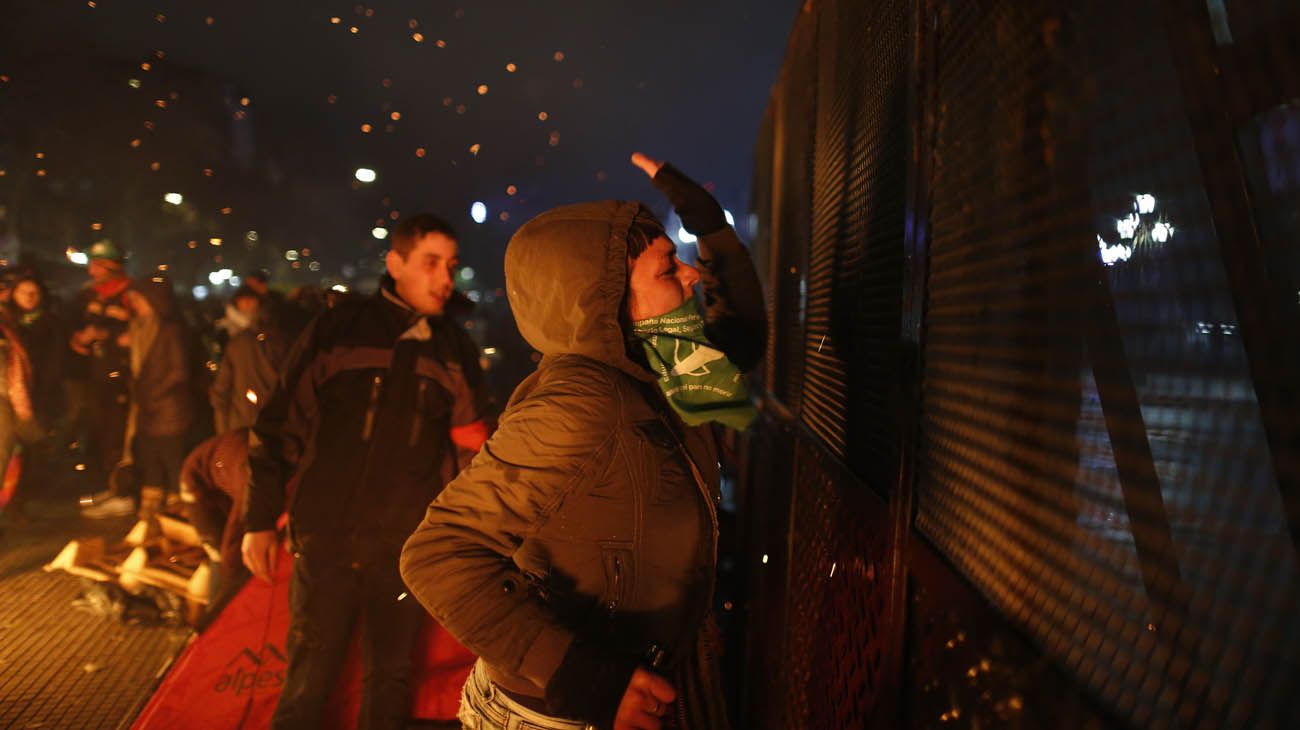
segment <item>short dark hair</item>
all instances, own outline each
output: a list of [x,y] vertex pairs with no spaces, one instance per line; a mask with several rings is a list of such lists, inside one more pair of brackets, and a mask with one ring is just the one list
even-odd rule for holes
[[441,234],[453,240],[458,238],[450,223],[435,215],[427,213],[421,213],[405,218],[393,229],[391,237],[391,249],[405,260],[414,248],[418,240],[430,234]]

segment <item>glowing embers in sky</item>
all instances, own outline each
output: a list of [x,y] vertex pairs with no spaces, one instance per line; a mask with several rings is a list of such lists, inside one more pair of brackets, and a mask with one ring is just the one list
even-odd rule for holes
[[1171,222],[1165,220],[1156,213],[1157,199],[1151,194],[1139,194],[1134,197],[1133,208],[1126,216],[1115,220],[1115,229],[1119,239],[1116,243],[1109,242],[1101,234],[1097,235],[1099,254],[1104,265],[1108,266],[1131,259],[1135,251],[1140,247],[1168,242],[1174,236],[1175,228]]

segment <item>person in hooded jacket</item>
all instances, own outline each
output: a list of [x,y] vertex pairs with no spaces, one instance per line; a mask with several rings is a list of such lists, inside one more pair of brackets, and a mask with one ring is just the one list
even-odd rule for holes
[[139,488],[158,488],[166,495],[178,495],[181,465],[186,453],[186,440],[194,415],[193,393],[190,387],[187,339],[183,327],[176,317],[175,299],[169,282],[161,277],[140,280],[129,292],[128,301],[132,314],[127,334],[130,360],[131,410],[128,425],[130,452]]
[[248,317],[248,326],[229,338],[208,395],[212,406],[216,433],[250,427],[255,423],[258,413],[275,388],[280,366],[292,342],[292,337],[287,331],[271,304],[249,287],[241,287],[232,297],[233,304]]
[[[516,389],[495,433],[472,463],[435,500],[402,552],[401,573],[413,593],[443,626],[480,657],[462,693],[461,722],[483,730],[524,726],[553,730],[686,728],[697,730],[727,728],[709,610],[714,586],[720,477],[714,425],[745,428],[756,414],[739,372],[760,362],[767,328],[764,302],[752,261],[713,197],[674,168],[637,154],[632,159],[672,201],[686,229],[699,237],[699,270],[677,260],[675,247],[651,212],[640,203],[615,201],[565,206],[542,214],[521,227],[508,244],[505,262],[507,294],[522,334],[543,357],[537,370]],[[702,299],[692,296],[696,283],[702,283]]]

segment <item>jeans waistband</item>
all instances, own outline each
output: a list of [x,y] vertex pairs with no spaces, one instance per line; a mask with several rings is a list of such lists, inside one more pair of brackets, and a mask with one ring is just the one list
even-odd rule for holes
[[504,730],[518,726],[520,722],[511,722],[516,718],[530,728],[541,730],[595,730],[583,721],[552,717],[529,708],[514,700],[491,682],[484,661],[479,658],[465,685],[461,699],[460,719],[466,728],[481,730]]

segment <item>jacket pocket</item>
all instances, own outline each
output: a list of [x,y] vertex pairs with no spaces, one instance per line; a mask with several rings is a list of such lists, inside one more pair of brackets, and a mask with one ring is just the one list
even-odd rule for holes
[[634,584],[633,562],[633,552],[630,545],[623,543],[607,543],[600,545],[606,582],[606,587],[602,600],[603,607],[608,614],[613,615],[631,598]]
[[376,420],[383,380],[383,375],[374,375],[372,382],[367,409],[364,416],[362,433],[361,437],[363,442],[368,442],[372,437]]

